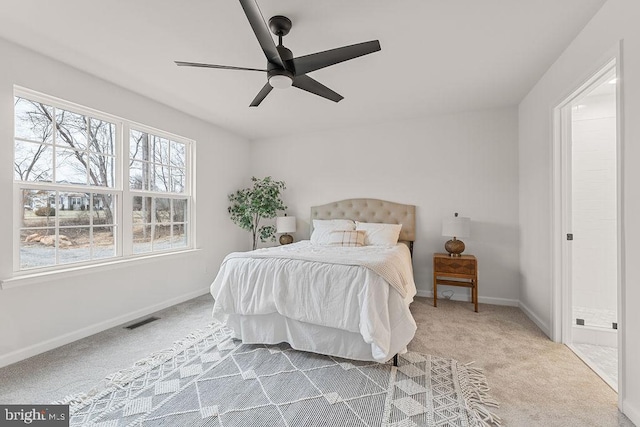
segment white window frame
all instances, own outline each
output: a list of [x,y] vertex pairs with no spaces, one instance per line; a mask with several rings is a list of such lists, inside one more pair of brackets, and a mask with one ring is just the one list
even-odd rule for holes
[[[13,277],[17,279],[23,277],[98,267],[119,262],[187,252],[196,248],[195,193],[195,141],[190,139],[77,104],[22,87],[14,86],[14,96],[38,102],[79,114],[110,122],[116,125],[114,187],[64,185],[56,183],[13,180]],[[80,189],[87,193],[111,193],[116,195],[116,208],[114,214],[114,222],[116,229],[115,243],[116,253],[114,257],[73,263],[58,264],[39,268],[20,269],[20,254],[21,238],[20,234],[22,209],[22,189],[36,189],[67,192],[71,189]],[[134,193],[129,187],[129,135],[132,128],[185,144],[185,192],[180,194],[156,192],[155,197],[188,199],[188,207],[185,220],[188,223],[186,245],[182,247],[138,254],[133,254],[133,226],[132,203]],[[11,159],[12,170],[15,154]],[[15,147],[15,138],[12,143]]]
[[[179,251],[183,248],[154,251],[137,254],[133,253],[133,205],[133,196],[145,196],[174,199],[189,199],[186,222],[188,231],[185,249],[191,249],[195,247],[195,230],[194,213],[195,209],[194,184],[195,169],[194,171],[195,145],[194,141],[171,133],[138,123],[129,122],[124,124],[123,129],[124,140],[122,145],[127,154],[127,166],[124,171],[124,180],[123,184],[126,190],[123,212],[127,212],[130,225],[129,231],[124,237],[124,252],[126,257],[141,257],[161,253]],[[184,193],[163,192],[147,190],[130,189],[130,179],[128,166],[130,149],[130,135],[132,130],[138,131],[177,142],[184,143],[186,147],[185,160],[185,189]]]

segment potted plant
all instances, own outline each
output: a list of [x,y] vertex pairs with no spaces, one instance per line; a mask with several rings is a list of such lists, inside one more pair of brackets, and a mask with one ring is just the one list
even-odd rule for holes
[[266,219],[276,218],[278,211],[283,211],[287,209],[280,196],[282,190],[286,189],[284,181],[276,181],[269,177],[261,179],[251,177],[252,187],[241,189],[228,196],[231,205],[228,209],[232,221],[242,228],[252,232],[253,249],[257,249],[257,240],[259,236],[261,242],[271,241],[275,241],[276,227],[273,225],[266,225],[260,226],[260,222],[263,218]]

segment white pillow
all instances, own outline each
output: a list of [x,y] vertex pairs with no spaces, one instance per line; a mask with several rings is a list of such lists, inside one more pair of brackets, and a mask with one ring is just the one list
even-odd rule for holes
[[332,231],[348,231],[355,230],[355,221],[345,219],[327,220],[319,220],[313,219],[313,225],[314,229],[310,238],[312,244],[325,245],[329,243],[329,236]]
[[365,246],[365,238],[366,232],[363,230],[349,230],[347,231],[334,231],[330,232],[327,245],[331,246],[354,247],[360,247]]
[[356,230],[362,230],[366,231],[365,244],[367,245],[380,246],[393,246],[397,244],[400,232],[402,228],[402,224],[367,223],[361,222],[356,222]]

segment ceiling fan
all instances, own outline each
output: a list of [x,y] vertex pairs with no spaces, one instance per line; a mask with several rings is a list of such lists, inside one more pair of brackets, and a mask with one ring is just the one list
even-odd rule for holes
[[[365,42],[333,49],[295,58],[290,50],[282,45],[282,37],[288,34],[292,26],[291,20],[284,16],[278,15],[270,18],[268,28],[255,0],[239,0],[252,28],[267,59],[267,69],[261,69],[189,62],[175,61],[178,66],[184,66],[266,72],[268,80],[249,106],[257,107],[274,88],[287,88],[292,86],[336,102],[343,100],[342,96],[307,75],[310,72],[381,50],[379,40]],[[268,29],[279,38],[277,47],[270,34]]]

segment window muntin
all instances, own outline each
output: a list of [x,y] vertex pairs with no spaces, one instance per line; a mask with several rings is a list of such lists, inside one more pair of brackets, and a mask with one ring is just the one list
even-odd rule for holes
[[129,151],[129,164],[130,190],[147,190],[157,192],[176,193],[181,194],[186,192],[186,157],[187,147],[186,143],[172,140],[146,132],[133,129],[130,132]]
[[185,143],[140,130],[131,128],[129,144],[129,183],[132,196],[132,230],[133,252],[137,254],[169,250],[188,246],[188,224],[189,198],[184,197],[187,191],[186,180],[187,169],[186,156],[188,148]]
[[155,197],[133,196],[133,210],[132,214],[133,228],[133,252],[137,254],[161,251],[187,247],[188,243],[188,199],[184,198]]
[[115,221],[116,203],[116,195],[108,192],[84,193],[75,193],[66,191],[31,189],[22,188],[21,193],[23,204],[19,230],[20,236],[20,270],[39,268],[55,265],[117,257],[116,246],[117,225]]
[[43,182],[52,182],[71,185],[87,185],[114,188],[115,162],[116,124],[106,120],[76,113],[44,103],[17,96],[15,96],[15,138],[14,179],[20,181]]
[[[15,103],[15,128],[14,183],[19,221],[16,228],[16,271],[65,267],[73,263],[90,264],[119,257],[188,249],[193,241],[189,235],[191,197],[188,170],[191,142],[121,120],[28,91],[16,90]],[[135,200],[140,189],[146,193],[151,215],[143,218],[121,211],[131,207],[121,200]],[[133,134],[141,140],[132,148]],[[122,139],[123,134],[131,134],[131,139]],[[122,186],[129,179],[130,185]],[[158,198],[158,192],[166,195]]]

